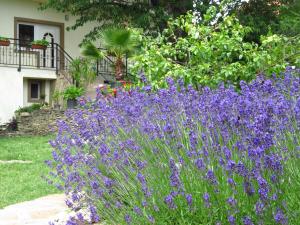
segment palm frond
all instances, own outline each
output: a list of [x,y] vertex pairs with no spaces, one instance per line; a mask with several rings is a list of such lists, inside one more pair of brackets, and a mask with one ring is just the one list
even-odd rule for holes
[[119,57],[120,57],[125,54],[134,51],[137,45],[136,39],[134,37],[131,31],[124,28],[118,28],[114,27],[116,28],[109,28],[103,31],[101,36],[102,38],[102,42],[105,48],[109,51],[114,53]]
[[104,57],[104,54],[98,49],[97,48],[95,45],[89,42],[83,46],[81,51],[82,55],[86,56],[87,57],[95,58],[96,59],[100,59]]

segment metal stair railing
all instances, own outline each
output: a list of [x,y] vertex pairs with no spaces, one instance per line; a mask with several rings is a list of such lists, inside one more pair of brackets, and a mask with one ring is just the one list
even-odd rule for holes
[[[97,75],[102,77],[103,78],[105,83],[112,83],[116,82],[115,75],[115,66],[117,58],[115,56],[111,55],[109,55],[107,49],[101,48],[97,48],[100,50],[104,52],[105,52],[104,57],[101,59],[97,60],[97,64],[96,67],[97,71]],[[126,78],[130,75],[128,71],[128,58],[126,54],[125,57],[123,59],[124,68],[123,73],[124,71],[124,77]]]

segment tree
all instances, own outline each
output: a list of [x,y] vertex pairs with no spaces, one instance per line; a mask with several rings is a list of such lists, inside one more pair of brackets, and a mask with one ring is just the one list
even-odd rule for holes
[[[132,31],[122,28],[109,28],[102,31],[101,36],[101,41],[103,45],[108,52],[110,54],[116,57],[115,66],[115,75],[117,80],[121,80],[124,78],[123,73],[124,64],[123,61],[125,55],[129,55],[134,52],[137,48],[137,42]],[[82,54],[86,56],[98,59],[103,57],[104,53],[99,50],[92,44],[88,42],[83,49]]]
[[100,30],[106,27],[113,25],[140,27],[144,28],[147,32],[155,32],[161,30],[165,27],[166,23],[170,17],[175,17],[188,11],[193,9],[193,0],[125,0],[48,0],[47,2],[41,5],[41,9],[51,8],[61,12],[69,12],[71,15],[79,17],[74,24],[68,29],[75,29],[91,21],[95,21],[99,24],[85,37],[89,39],[95,39]]
[[[235,11],[237,14],[238,18],[243,25],[251,27],[252,31],[247,37],[247,41],[253,41],[259,43],[261,35],[266,35],[270,31],[275,32],[279,32],[278,28],[281,22],[281,14],[283,14],[283,9],[287,7],[290,8],[291,5],[295,4],[298,0],[250,0],[245,2],[239,7]],[[292,12],[290,11],[285,11],[285,14],[288,15]]]
[[[212,6],[214,6],[219,16],[216,22],[220,21],[228,15],[233,13],[237,14],[239,19],[243,25],[251,27],[253,31],[246,37],[250,41],[259,42],[259,37],[268,33],[269,30],[277,31],[281,23],[281,19],[280,15],[284,13],[285,17],[286,25],[291,24],[289,19],[294,17],[289,16],[292,12],[297,13],[295,10],[286,10],[283,12],[281,9],[285,7],[292,9],[291,5],[296,4],[300,0],[48,0],[40,7],[43,9],[51,8],[61,12],[67,12],[74,16],[78,17],[75,23],[67,29],[75,29],[87,23],[92,21],[98,24],[86,37],[86,39],[93,40],[97,39],[99,32],[105,28],[114,25],[118,25],[124,27],[134,27],[143,28],[145,33],[154,35],[161,31],[167,27],[167,22],[170,18],[174,18],[193,10],[195,15],[205,15],[207,10]],[[295,27],[299,23],[294,18],[293,22],[296,22]]]

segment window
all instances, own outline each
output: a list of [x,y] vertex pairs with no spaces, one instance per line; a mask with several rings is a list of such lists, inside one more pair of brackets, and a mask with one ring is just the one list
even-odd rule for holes
[[19,24],[18,27],[20,43],[21,46],[26,46],[34,40],[34,26],[32,25]]
[[28,79],[27,89],[28,95],[28,102],[33,103],[39,103],[44,101],[45,99],[45,88],[46,84],[45,80],[42,80]]
[[38,82],[31,82],[30,85],[30,99],[35,100],[39,100],[40,98],[40,83]]

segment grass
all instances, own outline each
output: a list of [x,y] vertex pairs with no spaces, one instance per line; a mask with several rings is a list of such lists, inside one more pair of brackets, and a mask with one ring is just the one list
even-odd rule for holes
[[47,141],[52,137],[14,137],[10,138],[4,137],[0,137],[0,160],[27,160],[33,162],[29,164],[12,163],[14,164],[0,164],[0,209],[8,205],[20,202],[34,199],[39,197],[59,192],[54,187],[49,185],[42,177],[42,175],[46,175],[49,171],[48,167],[43,162],[51,157],[51,148]]

